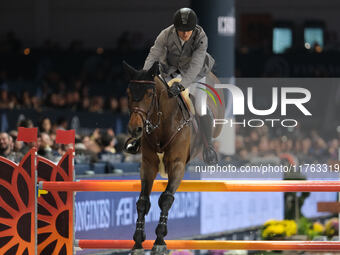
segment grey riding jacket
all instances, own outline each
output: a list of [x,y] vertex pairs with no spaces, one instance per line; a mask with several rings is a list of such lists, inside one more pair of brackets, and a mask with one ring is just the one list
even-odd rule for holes
[[165,77],[174,76],[181,73],[182,79],[181,84],[186,88],[196,81],[206,76],[211,70],[215,62],[213,58],[207,53],[208,39],[205,33],[201,27],[197,25],[193,31],[192,35],[189,40],[185,42],[182,46],[175,27],[172,25],[161,31],[150,51],[143,68],[145,70],[149,70],[155,61],[159,61],[161,65],[161,72]]

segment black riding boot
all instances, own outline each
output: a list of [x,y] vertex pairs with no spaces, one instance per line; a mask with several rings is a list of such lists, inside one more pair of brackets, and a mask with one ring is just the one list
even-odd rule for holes
[[140,151],[141,143],[141,138],[138,139],[130,137],[126,142],[124,146],[124,151],[131,154],[136,154]]
[[207,114],[208,115],[200,116],[200,123],[203,136],[204,135],[203,139],[206,139],[207,144],[204,144],[203,157],[204,162],[208,164],[216,164],[218,160],[217,157],[217,153],[216,153],[212,144],[212,131],[213,123],[211,117]]

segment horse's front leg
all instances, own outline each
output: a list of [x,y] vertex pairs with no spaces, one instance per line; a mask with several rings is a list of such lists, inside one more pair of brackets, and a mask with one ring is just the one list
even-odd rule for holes
[[141,243],[145,241],[146,237],[144,229],[145,221],[145,216],[149,211],[151,205],[149,197],[150,195],[154,180],[157,174],[158,168],[157,169],[158,158],[154,158],[151,156],[145,157],[143,156],[140,173],[141,177],[141,190],[139,198],[136,204],[137,210],[137,215],[136,229],[132,239],[136,242],[135,243],[132,250],[132,255],[140,254],[144,254],[144,250]]
[[185,161],[178,158],[173,160],[173,162],[166,164],[166,168],[168,164],[168,184],[166,189],[161,195],[158,202],[159,206],[161,210],[159,222],[156,229],[156,233],[157,237],[153,246],[151,254],[155,254],[159,255],[163,254],[167,254],[167,248],[165,243],[164,238],[167,234],[167,227],[168,213],[174,201],[174,195],[176,191],[179,186],[184,175],[185,167]]

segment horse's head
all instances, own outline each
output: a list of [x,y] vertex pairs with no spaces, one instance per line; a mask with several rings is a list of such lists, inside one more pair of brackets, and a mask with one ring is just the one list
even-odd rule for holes
[[143,129],[151,114],[152,114],[154,105],[157,103],[156,92],[156,88],[154,78],[159,72],[159,67],[158,62],[155,62],[152,67],[148,70],[142,70],[138,71],[129,65],[125,62],[123,62],[123,66],[129,83],[128,85],[127,92],[129,103],[130,115],[130,119],[128,125],[128,130],[131,135],[136,138],[140,138],[143,133]]

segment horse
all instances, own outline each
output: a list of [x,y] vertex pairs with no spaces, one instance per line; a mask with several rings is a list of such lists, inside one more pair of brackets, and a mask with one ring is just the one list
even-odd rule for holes
[[[168,178],[167,186],[164,192],[160,195],[158,203],[161,211],[159,221],[155,231],[157,236],[152,249],[152,254],[166,254],[167,250],[164,238],[167,234],[167,227],[168,213],[174,201],[174,195],[180,184],[185,172],[186,165],[191,158],[196,156],[202,149],[202,138],[199,133],[194,130],[192,118],[185,117],[183,106],[178,103],[179,97],[170,97],[168,94],[168,85],[159,75],[159,65],[156,61],[149,70],[137,70],[130,66],[124,62],[123,67],[129,82],[127,90],[128,102],[130,113],[130,118],[128,124],[128,131],[133,138],[141,139],[141,147],[142,159],[140,171],[141,185],[141,191],[136,204],[137,210],[137,217],[136,228],[133,236],[134,244],[132,250],[132,254],[144,254],[144,252],[142,244],[146,237],[144,230],[145,220],[145,216],[149,211],[151,204],[149,198],[153,184],[158,172],[164,170],[163,175],[166,174]],[[213,136],[215,137],[221,132],[221,125],[217,125],[213,130]],[[224,109],[222,106],[222,110],[217,110],[216,114],[220,117],[224,117]],[[217,78],[210,72],[210,77],[217,83]]]

